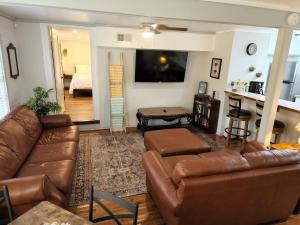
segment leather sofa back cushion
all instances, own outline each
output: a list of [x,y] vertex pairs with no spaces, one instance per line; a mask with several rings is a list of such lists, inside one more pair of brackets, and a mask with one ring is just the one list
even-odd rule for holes
[[25,130],[28,136],[29,136],[35,143],[40,136],[42,131],[42,124],[41,124],[39,119],[32,110],[31,110],[24,106],[20,107],[13,111],[15,112],[12,118],[22,126]]
[[187,178],[207,176],[218,174],[231,173],[229,172],[241,171],[249,169],[250,167],[249,163],[243,157],[239,156],[229,155],[231,156],[227,156],[215,157],[209,157],[201,158],[190,160],[185,160],[177,163],[172,173],[172,179],[174,183],[178,185],[182,179]]
[[274,150],[268,151],[270,150],[266,150],[264,151],[253,152],[249,153],[243,154],[243,156],[249,163],[252,169],[264,168],[271,167],[287,165],[291,164],[300,163],[300,156],[296,150]]
[[252,152],[263,151],[267,150],[261,143],[254,141],[247,143],[241,151],[241,154],[250,153]]
[[[3,162],[0,165],[0,170],[6,171],[5,167],[6,168],[11,168],[11,172],[12,172],[6,175],[10,177],[13,172],[14,175],[16,171],[27,157],[31,151],[34,145],[37,141],[41,133],[42,127],[38,119],[33,112],[25,107],[18,107],[6,116],[0,123],[0,149]],[[15,158],[18,161],[14,162],[8,160],[4,160],[9,158],[12,159],[11,157]],[[12,170],[13,165],[18,166]],[[16,156],[14,157],[9,153],[12,153]]]
[[8,179],[14,177],[18,169],[21,164],[21,162],[13,152],[8,147],[1,144],[0,145],[0,180]]

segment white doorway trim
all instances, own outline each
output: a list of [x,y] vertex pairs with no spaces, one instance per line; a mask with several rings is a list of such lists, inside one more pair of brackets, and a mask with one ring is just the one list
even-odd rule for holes
[[[100,107],[99,102],[100,96],[99,89],[99,85],[97,62],[97,49],[95,46],[95,27],[86,26],[66,25],[59,24],[41,23],[42,42],[43,46],[45,50],[44,52],[45,68],[46,80],[47,84],[47,88],[51,88],[55,89],[54,72],[52,66],[52,57],[49,33],[48,32],[48,27],[58,27],[74,29],[79,29],[88,30],[90,33],[90,39],[91,69],[92,76],[93,108],[94,120],[100,120]],[[51,97],[56,101],[56,94]]]

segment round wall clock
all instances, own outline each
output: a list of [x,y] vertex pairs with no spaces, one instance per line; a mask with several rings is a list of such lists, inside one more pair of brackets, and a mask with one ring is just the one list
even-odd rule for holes
[[248,55],[254,55],[257,51],[257,45],[255,43],[251,43],[247,46],[246,51]]

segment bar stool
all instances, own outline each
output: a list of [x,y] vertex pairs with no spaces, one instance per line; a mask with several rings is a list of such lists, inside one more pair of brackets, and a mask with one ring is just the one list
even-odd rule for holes
[[[243,144],[245,144],[247,139],[247,137],[251,135],[251,132],[248,130],[249,122],[251,118],[251,112],[247,110],[242,109],[242,106],[243,96],[232,94],[228,94],[229,100],[229,112],[227,116],[229,117],[229,124],[228,128],[224,129],[227,134],[227,138],[226,145],[229,146],[232,140],[231,136],[233,136],[237,139],[239,138],[243,138]],[[240,123],[244,121],[244,128],[240,128]],[[237,127],[233,126],[233,122],[238,122],[238,126]],[[240,134],[241,131],[243,131],[243,134]]]
[[[285,124],[282,122],[278,120],[275,120],[274,122],[273,129],[272,133],[275,134],[275,142],[276,144],[280,142],[280,140],[281,136],[284,131],[285,127]],[[256,114],[259,119],[257,119],[255,123],[256,127],[256,140],[257,140],[260,127],[261,119],[263,111],[264,106],[264,102],[257,100],[256,103]]]

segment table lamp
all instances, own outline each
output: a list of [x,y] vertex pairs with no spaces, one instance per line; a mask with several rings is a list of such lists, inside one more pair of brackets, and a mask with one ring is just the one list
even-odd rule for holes
[[[300,124],[299,122],[296,126],[296,129],[299,133],[300,131]],[[300,136],[298,139],[298,144],[300,144]]]

